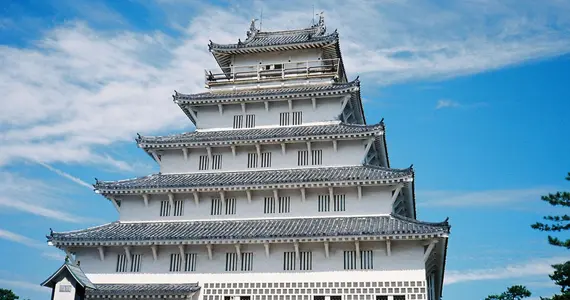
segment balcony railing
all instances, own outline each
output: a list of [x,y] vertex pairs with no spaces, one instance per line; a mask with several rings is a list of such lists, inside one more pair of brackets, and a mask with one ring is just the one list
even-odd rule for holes
[[305,78],[339,76],[340,68],[340,59],[323,59],[319,60],[294,62],[288,62],[242,66],[235,66],[222,68],[222,73],[213,73],[207,70],[205,71],[206,85],[212,85],[234,83],[240,83],[270,81],[292,79],[300,79]]

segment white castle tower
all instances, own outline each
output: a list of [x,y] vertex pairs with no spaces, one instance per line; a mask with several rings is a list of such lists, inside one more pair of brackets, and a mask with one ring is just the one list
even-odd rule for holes
[[49,243],[65,251],[70,259],[43,284],[54,289],[51,299],[176,298],[203,300],[435,300],[441,298],[449,227],[448,222],[428,223],[416,220],[413,168],[393,169],[389,165],[383,121],[368,126],[363,111],[358,78],[349,82],[345,72],[337,32],[327,33],[322,15],[317,24],[305,29],[269,32],[260,31],[253,20],[246,39],[235,44],[210,43],[209,48],[222,70],[206,73],[207,92],[196,94],[174,93],[174,101],[196,126],[196,131],[168,136],[139,136],[136,143],[160,165],[159,174],[119,181],[97,181],[94,188],[115,206],[120,215],[117,222],[70,232],[52,232],[48,237]]

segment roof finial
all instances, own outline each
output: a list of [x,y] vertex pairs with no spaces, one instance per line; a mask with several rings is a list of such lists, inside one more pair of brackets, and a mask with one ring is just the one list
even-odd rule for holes
[[317,15],[319,15],[319,19],[317,25],[320,26],[324,26],[324,11],[322,11]]
[[255,23],[258,19],[254,18],[251,22],[250,27],[246,34],[247,35],[247,39],[249,39],[253,36],[258,32],[258,28],[257,30]]

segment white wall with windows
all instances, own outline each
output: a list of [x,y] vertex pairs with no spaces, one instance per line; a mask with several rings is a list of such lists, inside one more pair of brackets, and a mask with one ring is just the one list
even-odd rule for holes
[[71,281],[64,277],[58,282],[56,284],[54,288],[53,300],[75,300],[76,290],[76,282],[72,280]]
[[322,49],[304,49],[300,50],[283,51],[275,52],[270,52],[250,54],[233,55],[233,66],[238,67],[243,66],[260,65],[275,64],[291,62],[302,62],[318,60],[322,57]]
[[[165,207],[169,204],[167,194],[151,194],[147,206],[145,206],[142,196],[132,195],[121,196],[121,208],[119,220],[124,221],[136,221],[195,220],[234,219],[282,218],[287,217],[317,217],[390,214],[392,210],[391,198],[393,187],[381,186],[363,186],[362,191],[362,197],[359,201],[356,187],[333,188],[333,198],[331,199],[328,189],[320,188],[306,189],[305,201],[302,201],[300,189],[286,189],[278,190],[278,199],[274,198],[273,190],[251,191],[252,201],[248,202],[246,192],[228,192],[224,193],[225,203],[221,199],[219,193],[199,193],[199,204],[196,205],[193,194],[174,194],[174,208],[168,208],[169,214],[164,214]],[[181,202],[183,206],[176,206]],[[182,214],[174,215],[178,211]]]

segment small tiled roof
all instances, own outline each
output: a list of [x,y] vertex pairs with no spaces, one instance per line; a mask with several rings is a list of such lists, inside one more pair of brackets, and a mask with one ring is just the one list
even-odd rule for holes
[[94,186],[96,190],[103,194],[122,193],[157,190],[181,191],[185,189],[202,188],[223,188],[239,186],[258,186],[287,184],[285,185],[315,183],[337,183],[364,182],[380,184],[389,184],[413,181],[413,168],[393,169],[369,165],[361,165],[359,166],[331,167],[266,170],[222,172],[175,174],[155,174],[139,178],[116,181],[97,181]]
[[86,292],[86,298],[136,298],[141,297],[145,298],[154,297],[160,298],[165,297],[170,297],[185,298],[200,290],[200,286],[196,283],[191,283],[187,284],[97,284],[96,289],[88,290]]
[[338,123],[313,125],[287,126],[283,126],[268,128],[259,128],[213,131],[197,131],[166,136],[140,136],[136,139],[140,148],[158,148],[181,147],[193,146],[238,144],[254,142],[268,142],[284,140],[318,140],[329,137],[340,138],[354,138],[374,136],[378,135],[384,131],[384,122],[378,124],[366,125]]
[[114,222],[100,226],[77,231],[53,233],[47,239],[56,245],[60,244],[90,242],[134,242],[143,243],[167,241],[202,241],[259,239],[278,238],[304,238],[372,236],[421,235],[436,235],[449,233],[450,227],[447,221],[439,223],[432,223],[424,222],[399,216],[392,216],[336,217],[273,219],[227,220],[207,221],[154,222],[128,223]]
[[56,281],[59,275],[61,275],[68,271],[78,284],[85,288],[90,289],[94,289],[95,287],[93,284],[84,273],[80,267],[70,262],[66,262],[53,274],[46,280],[40,285],[53,288],[57,282]]
[[337,94],[341,94],[349,92],[354,92],[359,90],[360,82],[358,78],[350,82],[314,85],[308,86],[302,86],[278,88],[266,88],[241,90],[229,92],[227,91],[215,91],[193,94],[186,94],[175,92],[173,96],[174,101],[179,104],[198,104],[210,102],[214,102],[219,103],[224,102],[248,100],[266,100],[274,98],[282,99],[302,96],[303,97]]

